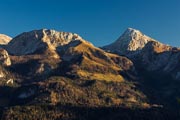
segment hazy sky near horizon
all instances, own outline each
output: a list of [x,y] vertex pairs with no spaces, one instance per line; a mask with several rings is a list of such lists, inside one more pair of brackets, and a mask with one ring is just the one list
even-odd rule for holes
[[23,32],[32,30],[45,28],[50,29],[54,29],[59,31],[72,32],[77,33],[85,39],[89,41],[98,46],[102,46],[113,42],[129,27],[133,28],[138,29],[147,35],[164,43],[180,47],[180,0],[0,0],[0,33],[6,34],[13,37]]

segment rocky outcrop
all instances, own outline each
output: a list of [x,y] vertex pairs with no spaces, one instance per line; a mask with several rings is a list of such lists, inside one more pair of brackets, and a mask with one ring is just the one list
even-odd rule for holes
[[82,39],[80,36],[74,33],[62,32],[58,32],[54,30],[40,29],[42,30],[36,30],[28,32],[23,33],[12,39],[12,41],[8,44],[7,49],[10,54],[17,55],[24,55],[31,54],[44,51],[45,50],[48,48],[48,49],[55,50],[57,46],[62,46],[69,43],[70,41]]
[[10,42],[12,38],[6,35],[2,34],[0,34],[0,45],[6,45]]
[[6,50],[1,48],[0,51],[0,64],[4,66],[10,66],[11,65],[11,61],[9,57],[8,52]]
[[115,42],[109,45],[103,47],[103,49],[108,50],[108,51],[117,53],[122,55],[126,55],[127,53],[134,52],[141,50],[149,41],[155,41],[155,40],[145,35],[138,30],[132,28],[128,28]]

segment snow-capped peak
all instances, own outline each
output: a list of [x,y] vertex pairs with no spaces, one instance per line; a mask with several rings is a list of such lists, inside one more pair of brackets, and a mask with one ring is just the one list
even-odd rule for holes
[[155,41],[155,40],[145,35],[141,32],[138,30],[132,28],[128,28],[115,42],[109,45],[104,47],[104,49],[117,52],[121,54],[126,54],[127,52],[140,50],[150,41]]
[[128,28],[124,33],[123,35],[134,36],[138,34],[142,34],[140,31],[132,28]]
[[140,31],[133,28],[128,28],[120,37],[119,39],[123,37],[127,37],[132,38],[128,40],[130,41],[134,39],[137,40],[140,40],[139,37],[144,36],[145,37],[149,37],[145,35]]

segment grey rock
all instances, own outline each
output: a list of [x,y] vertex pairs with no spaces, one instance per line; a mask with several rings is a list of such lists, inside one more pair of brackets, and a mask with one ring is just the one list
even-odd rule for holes
[[145,35],[138,30],[132,28],[128,28],[115,42],[109,45],[103,47],[103,49],[113,52],[116,52],[120,54],[124,55],[130,52],[141,50],[149,41],[155,41],[155,40]]
[[38,51],[41,51],[48,48],[55,51],[56,47],[62,46],[69,43],[70,41],[77,40],[81,40],[82,38],[78,35],[74,33],[62,32],[58,32],[54,30],[40,29],[42,30],[36,30],[28,32],[23,33],[12,39],[12,41],[8,44],[7,49],[10,54],[17,55],[24,55],[31,54]]

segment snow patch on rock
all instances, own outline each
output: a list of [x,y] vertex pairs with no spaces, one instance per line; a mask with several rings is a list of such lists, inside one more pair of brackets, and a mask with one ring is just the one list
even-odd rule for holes
[[130,52],[140,50],[150,41],[155,41],[155,40],[145,35],[138,30],[132,28],[128,28],[115,42],[109,45],[102,47],[106,50],[108,50],[112,52],[117,52],[121,54],[127,54],[125,53]]

